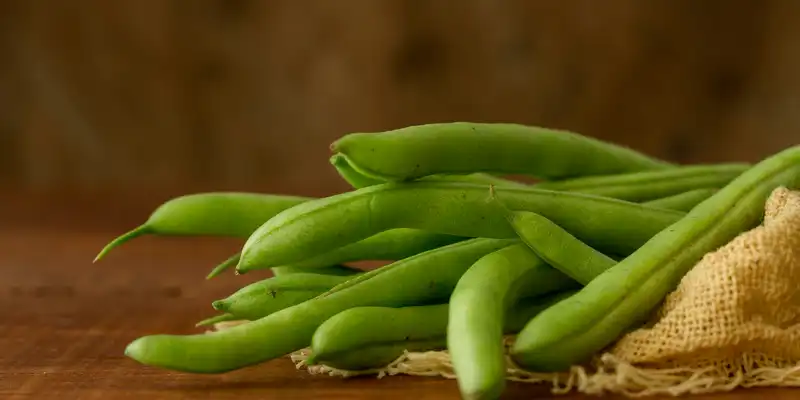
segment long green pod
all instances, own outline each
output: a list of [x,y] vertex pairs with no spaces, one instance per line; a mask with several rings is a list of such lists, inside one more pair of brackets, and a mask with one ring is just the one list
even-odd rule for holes
[[662,208],[687,212],[703,201],[710,197],[720,189],[717,188],[708,188],[704,189],[697,189],[674,195],[645,202],[642,204],[652,207]]
[[438,174],[465,174],[479,172],[501,174],[522,174],[550,180],[592,175],[603,175],[669,168],[671,164],[647,156],[628,148],[566,131],[503,123],[486,123],[454,122],[422,125],[382,132],[347,134],[331,144],[331,152],[343,154],[351,166],[364,176],[390,181],[405,181]]
[[275,267],[271,269],[274,276],[282,276],[299,273],[303,274],[308,273],[335,276],[347,277],[359,274],[363,272],[361,269],[344,265],[334,265],[327,267],[310,269],[308,268],[300,268],[291,266],[279,267]]
[[207,318],[196,323],[195,327],[208,326],[213,325],[222,322],[232,321],[245,319],[229,313],[222,313],[217,315]]
[[651,200],[682,193],[691,190],[723,187],[749,168],[750,164],[731,163],[725,164],[683,166],[662,170],[603,176],[584,177],[563,181],[538,183],[535,187],[549,190],[572,191],[609,197],[636,202]]
[[[442,182],[413,182],[409,183],[387,183],[304,203],[279,214],[260,227],[245,243],[237,269],[241,272],[298,262],[311,254],[326,252],[394,228],[414,228],[436,233],[470,237],[513,238],[517,235],[505,219],[504,211],[490,201],[487,186],[473,184]],[[547,217],[597,249],[612,254],[629,254],[655,234],[681,217],[683,213],[607,198],[576,193],[550,191],[527,188],[496,187],[497,193],[502,195],[505,204],[517,210],[534,211]]]
[[333,315],[350,308],[362,306],[377,306],[398,307],[441,303],[447,299],[461,276],[476,260],[488,253],[518,242],[514,240],[503,240],[478,238],[431,250],[380,268],[386,272],[378,273],[374,270],[354,278],[358,283],[350,285],[342,284],[320,296],[243,325],[212,333],[183,336],[175,335],[152,335],[139,338],[128,345],[124,354],[144,364],[183,371],[202,373],[219,373],[233,370],[273,359],[308,346],[317,327]]
[[[368,238],[310,257],[301,260],[288,265],[271,268],[275,274],[283,274],[293,272],[315,272],[333,274],[345,271],[338,268],[334,265],[356,261],[396,261],[435,248],[465,240],[468,238],[450,235],[440,234],[417,229],[398,228],[380,232]],[[240,253],[213,269],[209,277],[215,276],[239,262]]]
[[[366,176],[360,173],[350,165],[346,157],[342,154],[336,154],[331,157],[330,161],[342,178],[356,189],[382,184],[388,182],[385,180]],[[433,181],[447,181],[473,183],[501,186],[522,187],[527,187],[528,185],[523,183],[511,180],[505,179],[482,173],[472,173],[461,175],[434,175],[422,177],[418,180]]]
[[522,242],[496,251],[481,258],[462,276],[455,288],[450,300],[450,311],[448,316],[447,345],[462,397],[466,399],[498,399],[505,387],[506,370],[505,347],[502,340],[505,315],[509,307],[523,297],[539,295],[579,287],[576,282],[549,266]]
[[95,261],[99,260],[112,250],[132,239],[148,234],[160,235],[223,236],[246,238],[267,220],[284,210],[311,199],[307,197],[236,192],[213,192],[184,195],[167,201],[155,209],[144,224],[118,237],[104,247],[96,257]]
[[587,245],[550,220],[536,213],[524,211],[519,212],[511,211],[508,217],[510,223],[521,239],[533,252],[545,262],[583,285],[587,284],[603,272],[615,265],[617,261],[601,253]]
[[517,363],[531,370],[544,371],[560,371],[587,360],[643,321],[677,285],[682,277],[706,254],[724,245],[741,233],[758,225],[763,216],[765,201],[774,189],[781,186],[792,188],[800,187],[800,146],[795,146],[765,159],[751,168],[715,194],[694,208],[684,217],[655,236],[634,253],[590,282],[577,294],[557,304],[535,317],[518,336],[512,354]]
[[307,257],[288,265],[298,269],[315,269],[348,262],[369,260],[376,261],[394,261],[409,257],[422,252],[468,239],[464,237],[436,233],[418,229],[398,228],[379,232],[362,240],[336,248],[316,256]]
[[385,183],[385,180],[369,177],[362,174],[357,171],[352,167],[344,156],[340,154],[334,154],[329,160],[331,164],[342,178],[352,187],[356,189],[377,185]]
[[300,303],[315,297],[329,290],[339,284],[353,277],[351,276],[339,276],[323,275],[312,273],[294,273],[286,275],[280,275],[253,283],[243,287],[224,299],[214,301],[212,305],[216,310],[231,314],[242,319],[255,320]]
[[[435,305],[394,308],[390,307],[359,307],[348,309],[326,320],[314,333],[311,344],[311,355],[305,362],[310,365],[321,364],[340,369],[352,371],[376,369],[387,365],[398,358],[406,351],[426,351],[446,348],[446,343],[449,303]],[[504,320],[504,333],[511,334],[519,332],[530,319],[549,306],[576,292],[570,291],[557,294],[525,298],[510,308]]]

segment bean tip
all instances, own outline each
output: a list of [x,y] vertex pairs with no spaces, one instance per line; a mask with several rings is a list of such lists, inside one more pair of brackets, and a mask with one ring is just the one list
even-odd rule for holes
[[150,229],[147,225],[142,225],[124,234],[119,236],[113,240],[101,249],[99,253],[94,257],[93,263],[95,263],[106,256],[110,251],[119,246],[130,240],[148,233]]

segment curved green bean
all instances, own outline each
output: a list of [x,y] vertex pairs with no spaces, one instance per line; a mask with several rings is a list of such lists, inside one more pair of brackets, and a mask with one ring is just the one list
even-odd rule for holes
[[549,266],[522,242],[496,251],[483,257],[467,270],[458,282],[451,297],[447,333],[447,345],[462,397],[469,399],[497,399],[505,388],[506,369],[505,350],[503,343],[503,327],[507,309],[522,297],[539,295],[579,287],[576,282]]
[[[363,239],[379,232],[395,228],[414,228],[436,233],[473,237],[514,238],[516,234],[506,221],[504,211],[488,200],[487,186],[473,184],[442,182],[413,182],[403,184],[387,183],[301,204],[275,216],[253,233],[243,247],[242,256],[237,268],[240,272],[292,263],[306,258],[308,254],[319,254]],[[629,254],[662,229],[680,218],[682,213],[597,196],[523,188],[497,187],[496,191],[502,195],[505,203],[516,210],[535,211],[552,220],[595,248],[613,254]]]
[[365,176],[390,181],[405,181],[437,174],[459,174],[480,172],[503,174],[523,174],[545,179],[561,179],[591,175],[601,175],[669,168],[671,164],[647,156],[627,148],[570,132],[515,124],[455,122],[413,126],[385,132],[348,134],[331,144],[331,150],[335,153],[341,153],[355,170]]
[[241,254],[241,252],[237,252],[237,253],[231,256],[213,268],[210,272],[206,277],[206,279],[211,279],[221,274],[226,271],[232,267],[236,266],[239,262]]
[[333,265],[328,267],[310,269],[308,268],[300,268],[292,266],[276,267],[272,268],[271,270],[274,276],[283,276],[291,274],[304,273],[310,273],[323,275],[347,277],[359,274],[363,272],[361,269],[343,265]]
[[523,211],[519,212],[510,211],[508,219],[510,223],[521,239],[534,253],[548,264],[583,285],[587,284],[603,272],[615,265],[617,261],[593,249],[550,220],[536,213]]
[[243,319],[229,313],[222,313],[217,315],[207,318],[195,324],[196,328],[197,327],[213,325],[220,322],[224,322],[238,320]]
[[676,287],[682,277],[706,254],[727,243],[742,232],[757,226],[763,215],[764,203],[773,190],[781,185],[791,188],[800,187],[800,146],[795,146],[774,155],[760,162],[693,209],[683,218],[655,236],[634,253],[593,280],[578,293],[546,310],[533,319],[521,332],[512,350],[513,359],[525,368],[541,371],[559,371],[588,360],[623,334],[645,320],[670,291]]
[[[315,256],[304,258],[288,265],[271,268],[275,274],[283,274],[291,272],[308,272],[334,274],[346,271],[335,265],[356,261],[396,261],[435,248],[465,240],[468,238],[423,231],[425,230],[397,228],[381,232],[362,240],[342,246]],[[215,276],[239,262],[241,252],[213,269],[211,276]],[[326,272],[320,271],[325,268]]]
[[[343,276],[352,275],[361,272],[361,270],[343,265],[336,265],[333,261],[330,266],[322,267],[307,268],[290,266],[279,267],[275,267],[271,269],[274,275],[287,275],[293,273],[308,273],[312,272],[317,274]],[[239,261],[241,253],[238,252],[213,268],[211,272],[207,275],[206,279],[214,278],[237,264]],[[344,247],[350,247],[363,245],[363,241]]]
[[[309,365],[322,364],[335,368],[352,371],[376,369],[387,365],[402,355],[404,351],[426,351],[446,348],[447,323],[450,306],[446,304],[395,308],[389,307],[357,307],[346,310],[333,316],[320,325],[314,333],[311,344],[311,354],[305,362]],[[534,316],[544,309],[575,292],[571,291],[557,294],[525,298],[510,308],[504,321],[504,333],[509,334],[517,333]]]
[[352,187],[356,189],[377,185],[378,185],[386,182],[381,179],[371,178],[360,173],[354,169],[343,155],[339,154],[335,154],[330,158],[330,162],[334,167],[340,176]]
[[718,188],[708,188],[706,189],[697,189],[674,195],[658,199],[652,200],[642,203],[643,204],[652,207],[662,208],[680,211],[688,212],[697,205],[711,196],[719,190]]
[[[472,173],[461,175],[432,175],[419,178],[419,180],[426,181],[443,181],[460,182],[482,184],[490,184],[498,186],[525,187],[530,186],[523,183],[515,181],[492,176],[492,175],[480,173]],[[342,154],[335,154],[330,158],[331,163],[343,179],[349,183],[352,187],[357,189],[382,184],[388,182],[385,180],[368,177],[355,170],[349,163],[346,157]]]
[[281,211],[311,199],[307,197],[235,192],[212,192],[186,195],[174,198],[162,204],[152,213],[144,224],[116,238],[102,249],[94,260],[99,260],[113,249],[134,238],[148,234],[163,235],[189,235],[228,236],[246,238],[266,221]]
[[231,314],[238,318],[250,320],[258,319],[278,311],[295,305],[315,297],[343,282],[353,277],[351,276],[342,276],[322,275],[314,273],[293,273],[286,275],[281,275],[252,283],[240,289],[224,299],[214,301],[212,305],[216,310]]
[[361,306],[380,306],[397,307],[440,303],[450,295],[458,280],[467,268],[484,255],[518,241],[478,238],[431,250],[355,277],[353,285],[348,281],[315,298],[279,311],[257,320],[221,331],[187,336],[169,335],[152,335],[139,338],[128,345],[124,354],[144,364],[183,371],[202,373],[217,373],[233,370],[279,357],[309,345],[314,331],[327,319],[346,309]]
[[722,187],[738,176],[749,168],[748,164],[732,164],[682,166],[663,170],[639,172],[606,176],[594,176],[577,178],[563,181],[543,182],[536,185],[537,188],[550,190],[571,191],[609,197],[636,202],[651,200],[682,193],[689,190]]

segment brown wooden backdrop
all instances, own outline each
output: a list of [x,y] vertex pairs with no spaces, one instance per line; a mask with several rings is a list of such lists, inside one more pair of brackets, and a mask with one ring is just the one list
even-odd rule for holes
[[800,1],[693,1],[405,0],[134,0],[110,2],[102,0],[4,0],[0,2],[0,179],[4,186],[35,188],[75,187],[80,189],[182,187],[209,189],[265,187],[292,192],[330,192],[346,188],[328,165],[328,142],[347,132],[394,128],[417,123],[457,120],[516,122],[562,128],[625,144],[660,157],[683,162],[740,160],[753,161],[800,140]]

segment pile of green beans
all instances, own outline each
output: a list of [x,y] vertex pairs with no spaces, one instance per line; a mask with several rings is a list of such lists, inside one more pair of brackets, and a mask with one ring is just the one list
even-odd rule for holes
[[[222,236],[242,239],[241,250],[220,263],[206,277],[213,278],[235,268],[229,279],[245,279],[262,271],[273,274],[244,284],[226,298],[210,301],[216,314],[196,325],[212,325],[225,321],[246,321],[231,328],[191,335],[160,334],[141,337],[128,345],[124,354],[144,364],[193,373],[221,373],[259,364],[304,348],[312,350],[306,363],[350,370],[380,370],[407,351],[448,350],[463,398],[498,399],[504,389],[507,366],[503,335],[517,335],[509,355],[518,366],[536,372],[561,371],[588,361],[626,332],[639,327],[699,259],[760,222],[766,197],[777,187],[800,188],[800,146],[792,147],[752,165],[743,163],[681,165],[654,158],[625,147],[569,132],[514,124],[453,122],[415,126],[384,132],[348,134],[333,142],[330,164],[352,190],[321,198],[273,194],[234,192],[197,193],[172,199],[159,206],[142,225],[110,242],[95,260],[139,236]],[[350,264],[362,261],[384,261],[384,266],[366,271]],[[528,175],[530,183],[509,179],[507,175]]]

